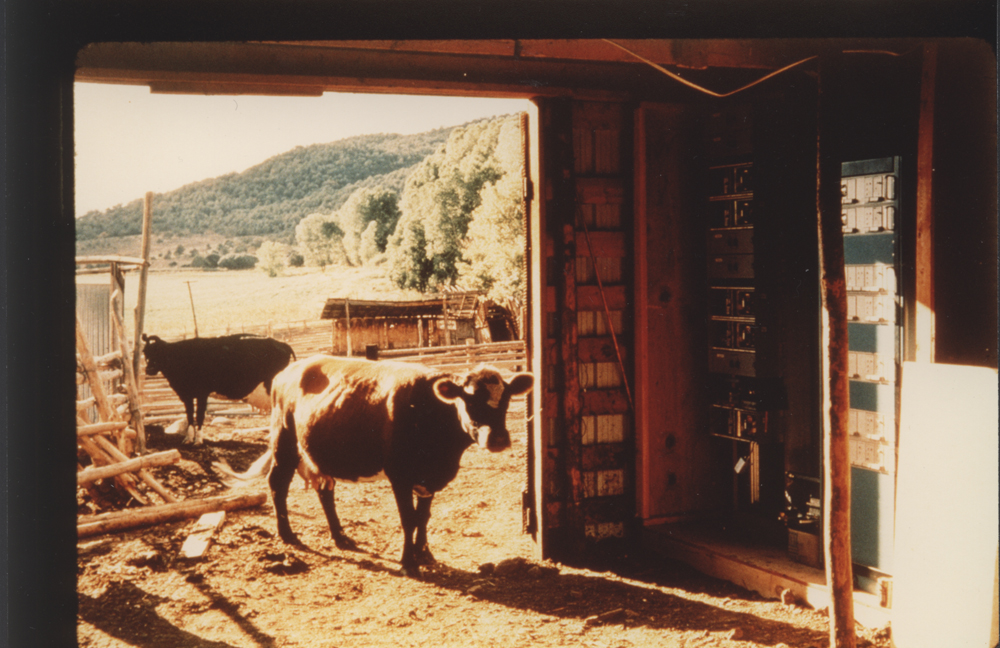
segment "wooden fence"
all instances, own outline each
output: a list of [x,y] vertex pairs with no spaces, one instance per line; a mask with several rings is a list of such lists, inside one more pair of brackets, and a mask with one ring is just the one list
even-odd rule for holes
[[389,359],[407,362],[414,362],[456,373],[469,369],[481,363],[492,365],[501,371],[514,372],[527,370],[526,350],[524,341],[507,342],[469,345],[383,350],[378,350],[378,359]]

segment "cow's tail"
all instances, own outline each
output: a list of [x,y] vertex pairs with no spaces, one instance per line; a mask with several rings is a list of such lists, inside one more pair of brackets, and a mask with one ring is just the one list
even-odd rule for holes
[[248,485],[253,482],[266,475],[270,469],[273,462],[273,452],[270,448],[260,457],[243,473],[236,473],[226,462],[214,462],[213,467],[226,485],[232,488],[237,488]]

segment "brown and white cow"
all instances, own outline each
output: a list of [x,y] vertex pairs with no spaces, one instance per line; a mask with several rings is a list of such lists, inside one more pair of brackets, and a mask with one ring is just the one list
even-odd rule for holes
[[535,382],[531,373],[516,374],[508,384],[494,367],[481,366],[461,376],[431,370],[421,365],[383,361],[375,362],[320,355],[294,362],[272,380],[271,448],[245,474],[232,476],[250,480],[269,470],[268,479],[280,536],[285,543],[300,544],[290,527],[287,506],[288,490],[296,469],[317,492],[337,548],[354,550],[357,545],[344,533],[335,508],[334,481],[360,482],[386,477],[394,492],[404,535],[402,570],[405,575],[419,576],[419,564],[434,561],[427,547],[426,529],[433,496],[451,482],[458,472],[462,454],[473,442],[495,453],[510,447],[510,437],[504,422],[511,397],[529,392]]

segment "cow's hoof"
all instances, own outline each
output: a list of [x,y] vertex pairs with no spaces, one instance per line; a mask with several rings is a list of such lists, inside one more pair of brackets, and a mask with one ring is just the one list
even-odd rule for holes
[[359,549],[357,543],[349,537],[345,535],[333,535],[333,539],[337,548],[346,551],[358,551]]
[[413,565],[409,567],[403,566],[400,572],[402,576],[419,580],[421,577],[421,572],[419,566]]
[[426,545],[421,550],[417,552],[417,560],[418,564],[423,565],[435,565],[438,563]]
[[287,534],[280,534],[281,539],[283,543],[290,545],[297,546],[301,547],[303,544],[299,538],[294,534],[291,533]]

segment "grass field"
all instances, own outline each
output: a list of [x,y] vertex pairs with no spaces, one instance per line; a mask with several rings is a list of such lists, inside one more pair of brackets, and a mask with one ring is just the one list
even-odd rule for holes
[[[422,295],[414,291],[399,290],[385,278],[383,267],[328,269],[324,272],[314,268],[290,269],[282,276],[270,278],[260,270],[236,271],[205,271],[193,270],[149,272],[144,332],[168,338],[193,334],[192,299],[199,333],[203,336],[223,334],[228,326],[234,334],[245,327],[319,320],[325,300],[330,298],[385,299],[421,299]],[[126,277],[126,326],[131,329],[138,290],[139,274],[131,271]],[[107,274],[81,276],[80,281],[107,282]]]

